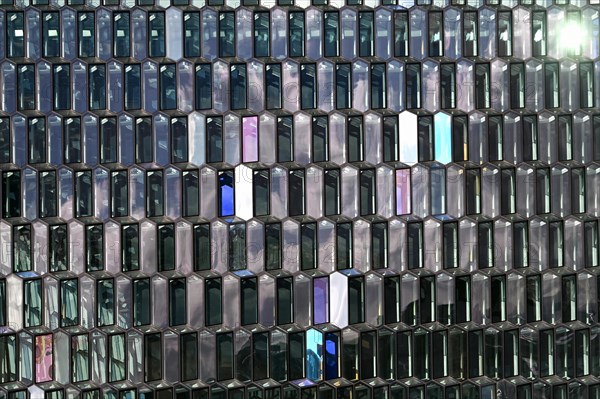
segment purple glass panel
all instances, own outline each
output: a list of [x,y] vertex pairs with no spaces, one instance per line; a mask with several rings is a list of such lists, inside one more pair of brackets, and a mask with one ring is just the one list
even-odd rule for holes
[[258,162],[258,117],[253,116],[243,118],[243,162]]
[[409,169],[400,169],[396,171],[396,215],[402,215],[409,214],[411,207],[411,180],[410,182],[411,170]]
[[320,324],[328,322],[328,315],[329,311],[328,302],[328,293],[329,289],[328,284],[328,277],[321,277],[313,279],[313,304],[314,324]]
[[41,383],[51,381],[53,378],[53,345],[52,334],[45,335],[36,336],[35,343],[35,353],[36,375],[36,383]]

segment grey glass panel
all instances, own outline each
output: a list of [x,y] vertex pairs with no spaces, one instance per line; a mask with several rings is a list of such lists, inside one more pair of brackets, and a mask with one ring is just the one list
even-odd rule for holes
[[387,107],[387,96],[386,91],[387,87],[386,74],[386,64],[380,63],[375,64],[371,64],[371,109],[381,109]]
[[198,171],[195,170],[191,171],[183,171],[182,174],[182,216],[194,216],[199,215],[199,193],[200,184]]
[[11,159],[11,140],[10,117],[0,117],[0,163],[9,163]]
[[475,89],[476,93],[475,98],[475,105],[477,109],[485,109],[490,108],[491,104],[490,95],[491,90],[490,69],[490,65],[486,63],[477,63],[475,69]]
[[304,12],[293,11],[289,13],[289,57],[304,57],[304,45],[305,29]]
[[577,276],[575,275],[562,276],[562,322],[567,322],[576,320],[577,316]]
[[266,89],[265,93],[266,103],[266,109],[277,109],[281,108],[282,102],[282,89],[281,68],[281,64],[267,64],[265,68],[265,83]]
[[121,247],[121,252],[122,271],[130,271],[139,270],[139,228],[137,224],[131,224],[129,225],[122,225],[121,230],[121,238],[122,242]]
[[488,157],[490,162],[502,160],[503,158],[503,117],[499,115],[493,115],[488,117]]
[[145,381],[152,381],[162,379],[162,350],[161,333],[155,333],[144,336],[144,369]]
[[270,21],[269,12],[254,12],[254,49],[255,57],[268,57],[270,54]]
[[219,15],[219,57],[235,57],[235,16],[233,12],[221,12]]
[[373,55],[373,51],[374,27],[373,20],[374,22],[374,16],[373,12],[367,11],[359,12],[358,21],[359,19],[359,57],[369,57]]
[[149,57],[166,57],[165,38],[165,16],[164,12],[150,12],[148,15],[148,41]]
[[348,279],[348,323],[351,324],[364,323],[365,319],[365,283],[362,277],[353,277]]
[[544,68],[545,78],[544,82],[545,94],[544,92],[545,106],[547,108],[556,108],[560,106],[560,96],[559,73],[559,64],[555,62],[548,62],[544,64]]
[[194,267],[194,271],[210,270],[211,266],[211,247],[210,228],[210,224],[207,223],[203,224],[194,225],[193,232]]
[[43,32],[42,39],[43,57],[60,57],[60,15],[58,11],[42,12],[42,28]]
[[407,261],[409,269],[422,268],[423,266],[423,227],[421,223],[418,222],[414,223],[407,223]]
[[456,87],[455,64],[445,63],[447,64],[441,64],[440,76],[441,100],[441,108],[445,109],[454,108],[456,107]]
[[217,366],[217,380],[221,381],[222,380],[232,379],[234,375],[234,356],[233,333],[223,333],[217,335],[216,340]]
[[316,108],[317,92],[317,79],[316,68],[315,64],[302,64],[300,68],[301,99],[301,109],[312,109]]
[[469,275],[457,277],[456,282],[455,288],[456,312],[455,319],[456,323],[460,323],[470,321],[471,317],[470,309],[471,307],[471,279]]
[[529,267],[529,231],[527,222],[515,222],[513,225],[513,239],[514,243],[513,254],[513,266],[516,268],[525,267]]
[[91,57],[95,56],[96,45],[95,34],[95,12],[78,12],[78,53],[79,57]]
[[212,116],[207,118],[206,122],[207,156],[207,162],[223,162],[223,121],[222,117]]
[[409,54],[409,26],[408,11],[395,11],[394,14],[394,55],[397,57],[407,57]]
[[115,293],[114,280],[112,279],[97,280],[97,325],[100,326],[110,325],[114,324],[115,318],[114,316],[115,312]]
[[175,270],[175,230],[173,224],[165,224],[157,226],[157,251],[158,271],[164,271]]
[[88,79],[89,88],[88,92],[89,96],[89,106],[90,110],[106,109],[106,68],[104,64],[95,64],[89,66]]
[[139,64],[131,64],[125,66],[124,90],[125,98],[125,110],[139,109],[141,106],[141,69]]
[[437,164],[434,168],[433,166],[430,173],[430,182],[431,204],[431,213],[434,215],[441,215],[446,213],[446,169]]
[[452,117],[452,157],[454,162],[463,162],[469,160],[469,139],[468,120],[467,116],[457,115]]
[[75,213],[76,217],[85,217],[93,215],[93,195],[92,172],[90,169],[85,171],[79,171],[75,173],[75,198],[76,202],[75,207]]
[[21,175],[20,171],[2,171],[2,188],[3,202],[2,215],[4,218],[19,217],[21,214]]
[[185,333],[180,336],[180,346],[181,362],[180,366],[181,370],[181,381],[193,380],[198,378],[198,357],[199,353],[197,333],[193,332],[194,333]]
[[151,302],[150,291],[150,280],[146,278],[146,279],[133,280],[133,324],[137,326],[150,324],[151,320],[151,310],[150,306]]
[[600,161],[600,115],[594,115],[593,118],[593,133],[592,131],[593,139],[593,159],[596,161]]
[[91,225],[85,227],[86,251],[86,271],[99,271],[104,269],[104,256],[103,252],[104,248],[103,241],[103,225]]
[[13,268],[14,272],[32,271],[32,233],[30,225],[13,226],[13,241],[12,245],[13,249]]
[[480,222],[478,225],[478,242],[477,246],[478,256],[478,265],[480,269],[491,267],[493,267],[494,257],[494,247],[493,224],[492,222]]
[[324,202],[325,214],[326,216],[339,214],[341,206],[341,190],[340,186],[341,182],[341,174],[339,169],[328,169],[324,171],[324,182],[325,186],[324,191]]
[[420,316],[420,320],[421,324],[431,322],[435,320],[435,309],[436,305],[435,290],[435,278],[432,276],[425,277],[420,277],[420,293],[419,298]]
[[373,269],[387,268],[388,266],[387,247],[388,249],[388,227],[386,222],[380,222],[371,224],[371,247],[372,265]]
[[221,300],[222,293],[221,288],[222,284],[220,278],[213,278],[205,280],[205,311],[206,317],[205,322],[207,326],[221,324],[222,316],[222,305]]
[[313,162],[323,162],[328,160],[329,156],[329,135],[328,118],[325,116],[319,116],[317,117],[313,117],[312,122],[312,158]]
[[236,223],[229,226],[229,270],[233,271],[246,269],[246,227],[245,223]]
[[[3,383],[16,381],[17,377],[17,343],[15,334],[8,334],[0,336],[0,352],[4,361],[0,365],[0,381]],[[2,298],[5,298],[4,294],[6,285],[4,279],[0,284],[0,293],[3,293]]]
[[185,324],[187,319],[186,284],[185,278],[170,280],[169,283],[169,322],[170,326],[175,326]]
[[269,347],[270,341],[268,332],[263,332],[261,333],[254,333],[252,336],[253,356],[253,380],[261,380],[269,377]]
[[465,196],[466,204],[466,213],[469,215],[477,214],[481,212],[481,174],[480,169],[467,169],[465,178],[466,188]]
[[416,109],[421,107],[421,64],[406,64],[406,109]]
[[140,118],[136,118],[135,122],[136,138],[136,163],[148,163],[153,161],[154,144],[152,128],[152,121],[150,117],[142,117]]
[[497,48],[499,57],[508,57],[512,56],[512,11],[498,11],[497,34]]
[[27,118],[28,128],[28,134],[27,139],[28,143],[27,147],[28,159],[28,163],[45,163],[46,161],[47,135],[46,137],[46,119],[43,117]]
[[186,117],[171,118],[171,128],[170,132],[171,142],[171,159],[172,163],[183,163],[188,161],[188,126]]
[[567,161],[572,160],[573,154],[573,132],[572,130],[573,126],[572,115],[560,115],[558,118],[558,155],[560,161]]
[[184,26],[184,57],[189,58],[199,57],[201,56],[200,13],[198,12],[184,12],[183,16]]
[[534,161],[538,159],[538,138],[537,119],[537,115],[527,115],[523,117],[523,161]]
[[277,162],[289,162],[293,161],[294,149],[294,141],[293,116],[283,116],[277,118]]
[[70,117],[63,119],[63,129],[64,161],[66,163],[82,163],[82,149],[81,126],[81,117]]
[[384,278],[384,324],[391,324],[401,321],[400,306],[400,278],[394,276]]
[[354,116],[352,117],[348,117],[347,133],[348,137],[348,162],[359,162],[363,161],[364,151],[364,143],[363,122],[363,118],[358,116]]
[[[425,379],[429,378],[430,368],[430,361],[431,357],[430,350],[430,332],[423,329],[416,330],[413,338],[414,342],[414,347],[415,353],[420,353],[420,356],[414,356],[413,359],[414,376],[421,379]],[[423,392],[423,386],[411,388],[410,399],[424,399]],[[421,389],[421,392],[417,393],[415,389]]]
[[195,68],[195,107],[199,110],[208,109],[212,108],[212,68],[211,64],[197,64]]
[[49,227],[49,241],[48,254],[49,268],[51,272],[64,271],[68,270],[69,266],[68,257],[69,249],[67,225],[55,225]]
[[265,225],[265,270],[272,270],[281,269],[282,263],[282,250],[281,227],[281,223],[270,223]]
[[361,216],[374,214],[376,209],[376,190],[375,169],[370,169],[368,170],[361,170],[359,174],[360,174],[360,212]]
[[476,11],[463,11],[463,36],[464,34],[463,56],[468,57],[474,57],[478,55],[478,19]]
[[131,44],[130,39],[130,16],[129,12],[115,12],[113,15],[113,34],[114,46],[113,51],[114,57],[130,57],[130,48]]
[[540,168],[536,170],[536,213],[541,214],[550,213],[550,170],[546,168]]
[[289,373],[288,378],[291,380],[304,378],[306,353],[305,348],[305,332],[295,332],[288,334],[288,339]]
[[146,212],[148,217],[162,216],[164,212],[164,193],[163,172],[159,170],[147,171],[147,189],[146,187],[147,197]]
[[323,13],[324,23],[324,31],[323,35],[324,45],[324,57],[335,57],[339,56],[339,15],[337,11],[326,11]]
[[523,63],[512,63],[510,66],[511,75],[510,73],[510,88],[511,108],[516,109],[525,107],[525,80],[524,76],[525,68]]
[[586,191],[585,186],[586,174],[584,168],[572,168],[571,171],[571,205],[573,214],[584,213],[586,210]]
[[39,174],[39,217],[43,218],[48,217],[53,217],[57,216],[57,196],[56,175],[56,171],[41,171]]
[[16,12],[6,12],[6,56],[10,58],[13,57],[25,57],[25,40],[24,13],[22,12],[18,11]]
[[161,65],[160,68],[160,107],[161,110],[169,110],[177,108],[177,85],[176,68],[175,64],[169,64],[165,65]]
[[505,321],[506,317],[506,276],[493,276],[491,279],[491,290],[490,297],[494,299],[491,302],[491,311],[492,323],[496,323],[498,322]]
[[24,314],[24,324],[25,328],[38,326],[42,324],[43,311],[42,298],[42,279],[35,279],[33,280],[28,280],[24,282],[24,308],[23,306]]
[[283,277],[276,280],[277,288],[277,303],[276,312],[278,325],[292,323],[293,321],[293,277]]
[[302,223],[300,229],[300,241],[301,251],[300,255],[301,269],[306,270],[315,269],[317,266],[317,227],[316,223]]
[[128,215],[129,198],[128,193],[128,172],[125,170],[111,172],[111,212],[113,217],[126,216]]
[[537,57],[546,56],[547,46],[547,20],[545,11],[532,11],[532,17],[531,15],[532,25],[532,56]]
[[117,125],[115,117],[100,118],[99,130],[100,152],[100,163],[116,163],[118,159],[118,146]]
[[387,116],[383,118],[383,140],[382,144],[383,154],[383,162],[389,162],[398,161],[399,157],[399,122],[397,117],[393,116]]
[[17,87],[18,95],[17,106],[18,110],[33,110],[36,106],[36,95],[35,97],[36,90],[35,67],[33,64],[26,64],[17,66]]
[[598,221],[594,220],[595,221],[588,221],[584,223],[584,230],[585,266],[590,267],[599,266],[599,234]]
[[258,295],[256,278],[245,278],[241,280],[240,288],[241,290],[240,298],[241,312],[241,325],[255,324],[258,320]]
[[298,169],[296,170],[291,170],[289,173],[288,185],[289,193],[289,210],[288,212],[290,216],[294,216],[303,215],[305,212],[305,171],[302,169]]
[[253,171],[253,188],[254,210],[254,216],[264,216],[269,214],[270,194],[270,171],[266,169],[264,170],[257,170]]
[[579,62],[579,79],[580,101],[580,108],[589,108],[594,107],[595,101],[594,95],[595,91],[594,68],[593,63],[589,62]]
[[353,267],[353,240],[352,223],[350,222],[336,224],[336,267],[338,270],[349,269]]
[[429,57],[440,57],[444,55],[444,49],[443,42],[444,38],[443,23],[443,16],[442,12],[432,11],[428,12],[429,32]]
[[564,237],[563,224],[561,220],[556,222],[551,222],[549,225],[549,244],[548,259],[550,268],[556,267],[560,267],[564,266],[563,250],[564,246]]
[[443,223],[443,260],[444,268],[454,268],[458,266],[458,224],[454,222]]
[[58,65],[53,65],[53,93],[54,100],[53,102],[55,110],[66,110],[71,108],[71,83],[70,64],[60,64]]

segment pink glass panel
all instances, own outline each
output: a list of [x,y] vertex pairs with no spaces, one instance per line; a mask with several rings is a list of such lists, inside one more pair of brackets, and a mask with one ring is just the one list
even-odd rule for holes
[[247,117],[243,118],[243,162],[258,162],[258,117],[254,116],[252,117]]
[[45,335],[40,335],[35,337],[35,353],[36,375],[36,382],[39,383],[47,382],[52,380],[53,368],[53,343],[52,334]]
[[411,169],[400,169],[396,171],[396,214],[400,215],[409,214],[411,207],[411,179],[410,181]]

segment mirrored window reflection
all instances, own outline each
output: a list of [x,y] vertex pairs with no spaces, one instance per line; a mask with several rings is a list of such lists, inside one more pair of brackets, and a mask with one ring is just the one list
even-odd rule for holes
[[576,320],[577,316],[577,275],[567,275],[562,277],[562,322],[567,322]]
[[338,109],[347,109],[352,107],[352,71],[351,64],[347,63],[336,63],[336,73],[335,77],[336,85],[335,91],[336,107]]
[[211,248],[210,225],[209,223],[201,223],[203,224],[198,224],[193,227],[193,242],[194,264],[194,271],[210,270],[211,266]]
[[269,223],[265,225],[265,270],[274,270],[281,269],[282,263],[282,239],[281,224],[277,222],[273,223]]
[[478,55],[478,40],[479,36],[478,27],[478,16],[476,11],[464,11],[463,14],[463,35],[464,39],[463,46],[463,56],[468,57],[474,57]]
[[125,343],[126,345],[125,334],[116,334],[108,336],[108,378],[111,383],[125,379],[126,365],[126,350]]
[[498,11],[497,16],[497,49],[499,57],[512,57],[512,38],[513,34],[512,29],[512,11]]
[[101,144],[100,147],[100,163],[106,164],[107,163],[116,163],[118,160],[118,145],[117,126],[116,117],[106,117],[100,119],[99,126],[99,140]]
[[387,91],[386,68],[386,64],[380,63],[371,64],[371,71],[370,75],[371,83],[371,109],[382,109],[387,107]]
[[219,17],[219,57],[235,57],[235,16],[233,12],[220,12]]
[[205,324],[209,326],[221,324],[222,316],[222,294],[221,290],[222,284],[220,276],[219,278],[210,278],[205,280]]
[[165,16],[164,12],[148,12],[148,53],[149,57],[166,57],[165,38]]
[[469,160],[469,126],[468,117],[465,115],[456,115],[452,117],[452,156],[453,162],[464,162]]
[[172,110],[177,108],[177,87],[176,64],[167,64],[165,65],[161,65],[159,69],[160,107],[161,110]]
[[53,70],[53,105],[55,110],[67,110],[71,109],[71,68],[70,64],[54,64],[52,68]]
[[64,161],[66,164],[73,163],[80,163],[83,161],[82,152],[81,120],[80,117],[71,117],[63,119],[63,151]]
[[157,226],[157,255],[158,271],[166,271],[175,270],[175,252],[176,248],[175,237],[175,229],[173,224],[169,223],[170,224],[162,224]]
[[444,54],[444,47],[443,42],[444,38],[443,25],[443,15],[441,11],[428,11],[429,25],[429,57],[442,57]]
[[229,270],[232,271],[242,270],[247,268],[246,261],[246,223],[234,223],[229,226],[229,241],[228,239],[229,246],[228,250],[229,254]]
[[24,289],[23,298],[24,304],[23,308],[24,314],[24,326],[25,328],[40,326],[42,323],[43,312],[42,301],[43,303],[42,294],[42,279],[33,279],[31,280],[26,280],[23,285]]
[[96,290],[97,320],[97,324],[99,327],[111,325],[115,323],[115,294],[114,279],[104,279],[96,281]]
[[18,171],[3,171],[2,174],[2,215],[4,218],[21,217],[21,172],[17,170]]
[[255,57],[268,57],[270,54],[270,16],[269,12],[259,12],[254,12],[254,51]]
[[61,312],[60,323],[61,327],[69,327],[79,324],[79,310],[78,312],[79,302],[78,279],[60,280],[60,290]]
[[13,271],[18,272],[31,271],[33,267],[32,262],[32,232],[31,225],[27,224],[28,225],[18,225],[13,227],[13,240],[12,244],[13,250]]
[[277,118],[277,161],[280,163],[293,161],[294,157],[294,131],[293,116],[282,116]]
[[52,217],[57,217],[57,186],[56,171],[51,170],[49,171],[40,171],[38,174],[38,180],[39,218]]
[[41,18],[42,16],[42,52],[44,57],[60,57],[60,29],[59,25],[60,21],[60,14],[56,11],[51,11],[49,12],[43,12]]
[[154,141],[152,125],[152,119],[149,117],[140,117],[135,119],[135,132],[136,146],[135,150],[136,158],[136,163],[151,163],[154,159]]
[[32,64],[26,64],[17,66],[17,110],[34,110],[36,106],[36,89],[35,66]]
[[323,13],[324,23],[324,30],[323,34],[324,46],[324,57],[335,57],[339,56],[339,13],[336,11],[326,11]]
[[217,372],[217,380],[219,381],[231,379],[234,377],[234,346],[233,333],[221,333],[216,335],[216,350]]
[[599,229],[597,220],[592,220],[584,223],[584,237],[585,259],[585,267],[594,267],[600,265],[599,240]]
[[112,217],[128,216],[129,197],[128,192],[128,174],[127,170],[117,170],[111,172],[110,178],[111,200],[111,211]]
[[470,215],[479,214],[481,211],[481,172],[479,168],[466,169],[465,178],[466,190],[465,194],[466,204],[466,214]]
[[280,109],[282,105],[282,85],[281,64],[267,64],[265,67],[265,84],[266,88],[265,95],[265,104],[267,109]]
[[75,217],[86,217],[93,216],[94,212],[93,205],[94,199],[92,175],[92,170],[75,171]]
[[394,55],[397,57],[407,57],[409,54],[409,26],[408,11],[395,11],[394,14]]
[[304,12],[300,11],[289,11],[289,50],[288,52],[290,57],[304,57],[305,24],[304,17]]
[[6,49],[8,58],[23,57],[25,56],[25,34],[24,13],[21,11],[9,12],[6,13]]
[[353,237],[352,222],[344,222],[336,224],[336,268],[339,270],[349,269],[353,268]]
[[140,265],[139,262],[139,226],[136,224],[127,224],[121,226],[121,263],[123,271],[132,271],[139,270]]
[[89,87],[88,91],[89,99],[89,110],[95,110],[106,109],[106,66],[103,64],[93,64],[88,67],[88,83]]
[[169,326],[175,326],[185,324],[187,320],[186,282],[185,278],[179,278],[177,279],[173,279],[169,281]]
[[560,115],[558,118],[558,155],[560,161],[568,161],[572,160],[573,156],[573,124],[572,115]]
[[442,109],[450,109],[456,107],[456,81],[455,70],[456,68],[454,63],[447,63],[441,64],[440,75],[440,91],[441,105],[440,103]]
[[301,270],[309,270],[317,268],[317,230],[318,232],[317,224],[313,222],[302,223],[300,229],[300,262]]
[[145,278],[133,280],[133,288],[132,293],[133,299],[132,303],[133,311],[133,322],[134,326],[147,325],[151,323],[151,310],[150,305],[151,301],[150,290],[150,279]]
[[139,64],[126,64],[124,70],[125,70],[124,87],[124,104],[125,110],[133,110],[141,108],[141,68]]
[[326,169],[324,172],[324,208],[325,216],[336,215],[340,213],[341,205],[341,174],[339,169]]
[[411,64],[406,64],[406,109],[416,109],[421,108],[421,65],[419,64],[409,63]]
[[363,161],[364,151],[364,135],[363,118],[360,116],[352,116],[347,119],[348,153],[347,157],[349,162],[359,162]]
[[49,226],[49,237],[48,256],[49,268],[51,272],[65,271],[69,269],[69,241],[67,225],[63,224],[58,225]]
[[90,11],[78,12],[77,26],[78,32],[78,55],[80,58],[91,57],[95,57],[96,43],[96,30],[95,13]]
[[195,108],[198,110],[212,109],[212,64],[203,63],[201,64],[196,64],[195,69]]
[[412,222],[407,224],[407,258],[408,268],[410,269],[423,268],[423,228],[422,223],[418,222]]
[[300,68],[300,83],[301,87],[300,94],[301,96],[300,101],[301,109],[316,109],[317,93],[317,81],[316,64],[302,64]]
[[182,171],[182,216],[186,217],[199,215],[200,182],[199,178],[199,174],[197,170]]
[[79,334],[71,337],[71,346],[72,350],[71,367],[72,372],[71,379],[75,383],[89,380],[89,357],[88,334]]
[[99,224],[97,225],[89,225],[85,227],[86,255],[86,268],[88,272],[96,271],[100,271],[104,269],[104,250],[103,225]]
[[501,214],[506,215],[515,213],[516,209],[516,174],[514,168],[502,168],[500,172],[501,173],[500,177],[501,181],[500,188],[500,198]]
[[393,162],[398,161],[399,157],[399,122],[397,116],[385,116],[383,119],[383,140],[382,144],[383,156],[383,162]]
[[329,133],[328,116],[317,116],[312,118],[312,158],[313,162],[326,162],[329,158]]
[[367,11],[359,12],[358,20],[359,28],[359,57],[369,57],[373,56],[373,52],[374,44],[373,46],[374,36],[374,16],[373,12]]
[[184,32],[184,57],[191,58],[200,57],[201,55],[200,12],[190,11],[192,12],[184,12],[183,16]]
[[147,217],[153,217],[162,216],[164,213],[164,191],[163,170],[152,170],[146,172],[146,211]]
[[118,12],[113,13],[113,51],[114,57],[130,57],[130,48],[131,44],[130,39],[130,15],[128,11]]
[[532,11],[531,22],[532,20],[532,55],[535,57],[541,57],[546,56],[547,45],[547,41],[546,12],[541,10]]

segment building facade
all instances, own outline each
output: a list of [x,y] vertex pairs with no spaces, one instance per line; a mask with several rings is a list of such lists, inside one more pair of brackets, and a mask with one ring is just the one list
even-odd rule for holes
[[30,0],[1,0],[0,13],[0,217],[0,398],[89,399],[443,399],[600,399],[599,251],[600,177],[600,2],[553,0],[421,0],[398,3],[394,0],[155,0]]

